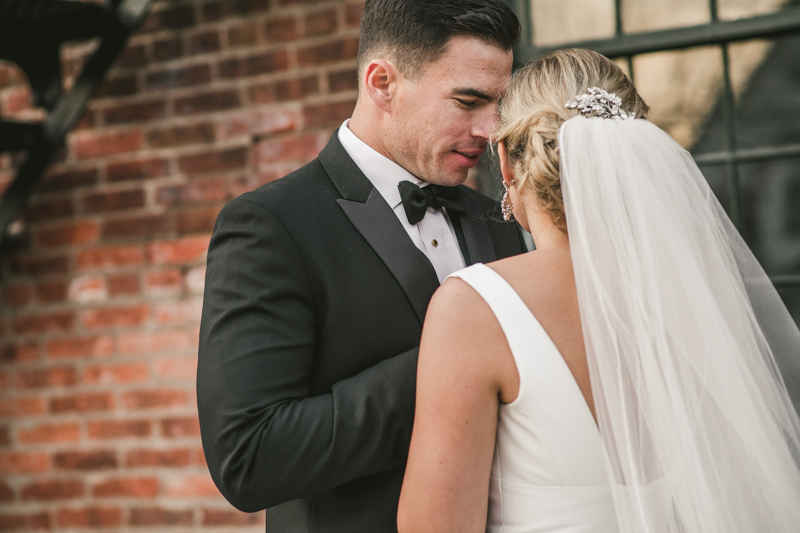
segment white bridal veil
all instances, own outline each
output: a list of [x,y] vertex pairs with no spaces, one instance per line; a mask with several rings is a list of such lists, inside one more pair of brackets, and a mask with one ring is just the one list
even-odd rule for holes
[[559,134],[562,188],[595,404],[608,459],[620,529],[623,533],[795,533],[800,531],[800,424],[775,360],[787,377],[800,377],[800,333],[770,281],[722,209],[690,155],[666,133],[646,120],[611,120],[578,116],[564,123]]

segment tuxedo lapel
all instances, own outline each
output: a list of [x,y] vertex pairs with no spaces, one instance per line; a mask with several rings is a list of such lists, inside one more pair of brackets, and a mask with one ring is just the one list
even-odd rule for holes
[[478,263],[486,263],[494,261],[497,259],[487,222],[488,213],[484,212],[474,196],[470,194],[465,194],[465,200],[467,211],[460,214],[460,219],[468,251],[471,264]]
[[337,202],[353,225],[377,254],[398,282],[412,305],[421,323],[424,319],[429,301],[439,284],[435,270],[423,253],[414,245],[395,214],[380,194],[352,160],[338,141],[338,134],[334,133],[328,145],[320,154],[319,159],[342,197]]

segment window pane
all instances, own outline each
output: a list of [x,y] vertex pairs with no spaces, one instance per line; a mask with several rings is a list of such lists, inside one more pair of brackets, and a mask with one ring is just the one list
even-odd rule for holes
[[553,46],[565,43],[592,39],[599,39],[615,36],[615,9],[613,0],[531,0],[532,31],[534,44],[538,46]]
[[700,164],[700,169],[710,186],[715,195],[727,213],[730,213],[730,196],[729,192],[727,167],[724,165],[706,165]]
[[726,20],[731,20],[744,18],[771,13],[780,9],[790,3],[790,1],[784,0],[718,0],[718,10],[719,18]]
[[[722,82],[722,69],[721,54],[718,47],[712,46],[683,51],[655,53],[634,57],[634,72],[637,89],[651,108],[650,120],[668,132],[682,145],[688,149],[694,146],[699,138],[716,102]],[[715,138],[706,143],[706,150],[720,150],[724,145],[724,138]]]
[[800,325],[800,286],[793,286],[791,287],[784,287],[777,289],[780,295],[798,325]]
[[700,25],[710,22],[710,13],[709,0],[623,0],[623,32],[628,33],[634,33],[680,27]]
[[739,72],[738,81],[741,87],[737,90],[736,123],[737,142],[740,148],[753,148],[800,143],[800,49],[800,34],[775,40],[773,44],[756,42],[731,45],[730,52],[732,72]]
[[800,274],[800,211],[797,207],[800,203],[800,158],[790,158],[739,165],[740,173],[742,216],[742,234],[745,239],[769,275]]

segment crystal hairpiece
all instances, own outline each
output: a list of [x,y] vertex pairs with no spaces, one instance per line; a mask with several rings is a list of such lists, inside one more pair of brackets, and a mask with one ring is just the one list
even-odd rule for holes
[[634,113],[630,113],[626,112],[621,109],[622,101],[617,95],[596,87],[590,87],[585,93],[577,95],[571,100],[566,103],[565,107],[569,109],[578,109],[582,115],[590,117],[595,117],[618,120],[627,120],[635,118]]

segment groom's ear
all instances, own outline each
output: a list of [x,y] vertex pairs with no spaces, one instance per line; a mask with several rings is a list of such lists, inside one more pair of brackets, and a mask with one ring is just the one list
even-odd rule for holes
[[402,75],[392,63],[382,59],[374,59],[367,66],[365,70],[365,90],[375,105],[387,113],[391,113],[392,104],[398,89],[398,85],[401,81]]

